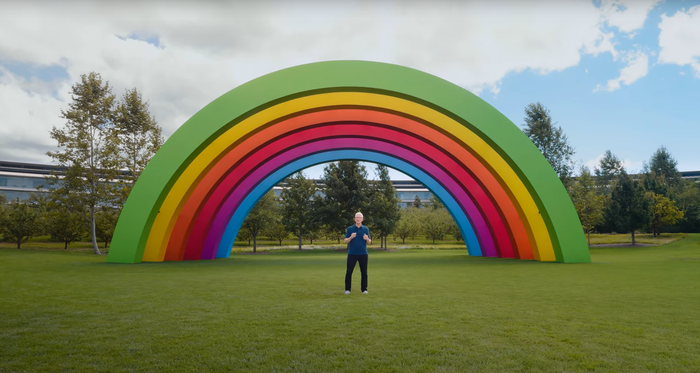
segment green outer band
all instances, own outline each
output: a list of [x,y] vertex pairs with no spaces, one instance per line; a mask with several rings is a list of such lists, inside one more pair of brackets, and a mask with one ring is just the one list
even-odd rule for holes
[[266,108],[291,99],[319,92],[366,91],[401,97],[430,107],[447,115],[466,126],[478,135],[499,153],[520,178],[533,198],[549,231],[557,261],[567,263],[590,262],[590,254],[581,225],[571,199],[553,169],[532,142],[506,117],[483,100],[462,88],[442,79],[420,71],[397,65],[362,61],[329,61],[296,66],[266,75],[244,84],[226,93],[200,110],[174,133],[151,160],[134,187],[124,207],[117,225],[107,261],[117,263],[141,263],[148,235],[159,209],[170,189],[192,160],[216,138],[241,120]]

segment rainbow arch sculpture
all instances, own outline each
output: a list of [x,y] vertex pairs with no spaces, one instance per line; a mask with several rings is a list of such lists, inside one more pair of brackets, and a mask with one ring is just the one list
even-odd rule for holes
[[440,78],[403,66],[363,61],[333,61],[297,66],[266,75],[233,89],[199,111],[169,138],[142,173],[125,205],[116,228],[107,262],[128,263],[229,258],[234,240],[243,221],[256,202],[274,185],[292,173],[315,164],[344,159],[354,159],[384,164],[410,175],[424,184],[443,202],[458,224],[470,255],[571,263],[590,262],[590,255],[578,217],[567,192],[546,160],[528,138],[501,113],[473,94]]

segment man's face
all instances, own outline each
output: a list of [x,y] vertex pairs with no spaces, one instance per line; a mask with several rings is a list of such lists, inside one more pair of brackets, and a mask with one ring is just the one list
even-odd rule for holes
[[363,220],[363,216],[359,214],[355,214],[355,220],[354,218],[356,225],[360,225],[361,224]]

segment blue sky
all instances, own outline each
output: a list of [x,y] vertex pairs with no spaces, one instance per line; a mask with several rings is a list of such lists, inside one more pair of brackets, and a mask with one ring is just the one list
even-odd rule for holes
[[[26,1],[3,3],[0,13],[0,113],[0,160],[50,163],[44,153],[57,145],[47,135],[52,126],[61,126],[60,111],[68,106],[70,86],[83,74],[96,70],[110,83],[117,95],[134,86],[149,100],[153,112],[168,137],[195,112],[225,92],[260,75],[302,63],[338,59],[355,59],[388,62],[416,68],[448,80],[477,94],[521,127],[526,105],[538,101],[544,104],[576,150],[575,160],[592,167],[608,148],[625,162],[629,172],[637,172],[659,146],[665,146],[678,162],[679,170],[700,170],[700,0],[676,1],[641,0],[569,1],[438,1],[434,2],[376,1],[301,2],[280,0],[256,2],[146,2],[135,8],[117,3],[94,3]],[[322,166],[306,170],[308,176],[320,177]],[[404,178],[397,172],[391,173],[393,178]]]
[[[627,160],[630,171],[640,170],[642,166],[661,145],[665,146],[678,161],[680,170],[700,170],[700,153],[697,148],[700,137],[700,80],[691,67],[657,63],[655,57],[649,57],[649,72],[631,84],[610,92],[603,89],[595,90],[598,86],[619,75],[619,71],[626,66],[624,61],[615,61],[609,53],[595,57],[583,56],[579,65],[545,75],[530,71],[510,74],[503,79],[498,94],[486,92],[480,96],[522,128],[524,121],[524,108],[528,103],[539,101],[549,109],[553,118],[564,130],[576,151],[575,158],[583,164],[594,165],[594,160],[608,149],[622,159]],[[662,3],[651,11],[644,25],[633,38],[619,37],[615,39],[622,50],[640,49],[650,54],[659,55],[659,22],[662,14],[672,14],[682,9],[688,2]],[[696,35],[696,40],[700,44],[700,35]]]

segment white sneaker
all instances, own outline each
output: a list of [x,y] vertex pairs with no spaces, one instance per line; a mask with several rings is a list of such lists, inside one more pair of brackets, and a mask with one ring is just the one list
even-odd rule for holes
[[363,294],[368,294],[368,291],[366,290],[361,293]]
[[347,290],[343,293],[347,295],[351,293],[349,292],[351,291]]

